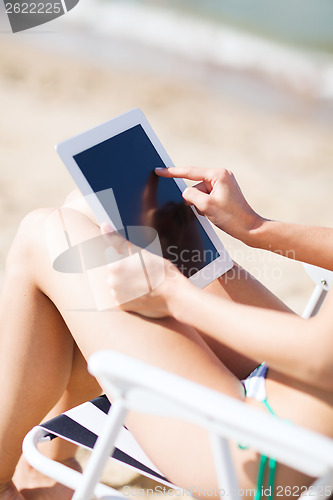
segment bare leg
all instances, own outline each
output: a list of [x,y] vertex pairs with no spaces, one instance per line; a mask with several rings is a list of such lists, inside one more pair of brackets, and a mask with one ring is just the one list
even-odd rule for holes
[[[63,411],[76,404],[83,401],[93,393],[98,395],[98,387],[95,380],[90,375],[87,384],[87,394],[83,395],[78,382],[77,369],[82,375],[83,360],[61,316],[51,301],[38,290],[29,271],[29,252],[26,247],[18,256],[15,245],[8,259],[7,271],[1,299],[0,319],[1,323],[0,352],[0,379],[7,382],[2,385],[1,397],[6,411],[1,411],[0,424],[0,483],[3,490],[7,484],[7,494],[14,498],[14,491],[9,482],[14,472],[16,464],[21,454],[21,445],[23,437],[30,428],[38,423],[59,400],[58,409]],[[73,456],[74,449],[65,444],[65,448],[49,450],[55,459],[65,460]],[[76,369],[71,376],[73,365]]]
[[[79,304],[86,304],[90,289],[85,276],[80,274],[66,275],[54,272],[50,264],[44,237],[42,221],[35,216],[25,221],[17,238],[13,253],[16,265],[22,261],[22,254],[27,256],[23,268],[18,265],[20,277],[32,284],[35,293],[47,295],[61,312],[66,323],[85,357],[102,348],[109,348],[123,352],[237,398],[243,399],[242,388],[237,378],[225,367],[194,330],[169,318],[159,321],[150,321],[135,315],[119,311],[97,312],[85,307],[85,311],[73,311],[73,296]],[[130,421],[131,428],[148,453],[157,464],[161,470],[175,482],[189,488],[195,484],[206,490],[216,485],[206,434],[189,425],[167,419],[140,417],[135,414]],[[71,234],[87,238],[97,235],[99,230],[80,214],[72,213],[67,217],[71,225]],[[243,485],[247,487],[253,486],[256,472],[257,456],[250,452],[244,452],[238,458],[239,469],[243,471]],[[11,446],[16,437],[12,436],[11,443],[3,438],[8,456],[12,457]],[[2,430],[9,426],[9,418],[3,418]],[[285,473],[284,480],[288,484],[292,484],[289,476]],[[13,370],[8,368],[7,379],[10,380]],[[36,416],[29,416],[29,427],[33,419],[40,420]],[[35,401],[40,396],[37,390]]]
[[[67,277],[53,271],[45,244],[43,228],[46,214],[39,212],[29,216],[22,224],[9,256],[6,280],[3,292],[1,316],[2,325],[1,348],[1,380],[6,380],[6,385],[1,394],[4,410],[0,416],[1,457],[0,466],[0,480],[3,485],[8,485],[21,451],[22,440],[27,431],[41,420],[48,411],[56,404],[68,385],[71,373],[74,343],[63,320],[54,305],[45,294],[53,295],[53,287],[58,301],[55,305],[64,309],[64,318],[69,326],[76,331],[80,347],[86,357],[96,350],[108,346],[131,353],[147,361],[152,361],[156,356],[156,364],[168,368],[168,356],[161,360],[160,352],[174,351],[174,344],[178,343],[177,359],[181,358],[187,351],[192,353],[194,361],[202,357],[207,369],[206,383],[241,398],[242,393],[240,385],[219,362],[196,333],[170,320],[159,322],[148,322],[142,318],[122,313],[77,312],[70,310],[71,297],[77,296],[78,303],[84,304],[89,291],[85,286],[84,276],[76,275]],[[191,362],[191,378],[199,380],[195,367]],[[184,375],[189,374],[189,366],[180,367],[179,372]],[[221,372],[231,381],[218,380]],[[83,220],[81,214],[78,221],[73,219],[74,225]],[[46,289],[42,291],[39,279]],[[92,231],[96,232],[97,228],[93,226]],[[34,335],[37,328],[40,334]]]
[[[243,399],[242,387],[238,380],[221,362],[196,331],[169,318],[159,321],[153,321],[121,311],[111,311],[97,312],[88,307],[87,300],[90,290],[86,277],[78,274],[66,275],[54,272],[45,256],[46,252],[41,229],[37,226],[34,230],[30,227],[29,235],[33,235],[33,241],[39,240],[37,254],[31,260],[30,266],[33,271],[38,288],[50,297],[61,312],[73,336],[86,358],[100,348],[110,348],[133,356],[239,399]],[[217,486],[206,434],[193,426],[165,419],[133,415],[128,424],[147,452],[163,472],[175,482],[187,488],[197,484],[204,490]],[[257,455],[250,451],[240,452],[236,449],[238,467],[243,487],[254,488],[257,469]],[[73,240],[92,237],[98,234],[98,228],[80,214],[73,212],[65,214],[69,232]],[[277,477],[280,484],[305,484],[310,480],[281,467]],[[309,401],[302,395],[294,393],[294,402],[288,406],[288,412],[293,406],[293,415],[295,423]],[[79,304],[87,304],[84,311],[74,311],[71,305],[73,294]],[[318,420],[325,403],[314,412]],[[266,302],[272,304],[274,301],[271,296]],[[265,301],[262,297],[260,306],[264,306]],[[302,408],[298,403],[303,396]],[[284,404],[282,396],[280,403]]]
[[[69,382],[62,396],[56,404],[43,420],[47,421],[59,415],[69,409],[95,397],[101,394],[101,390],[95,379],[87,371],[87,366],[86,362],[77,346],[74,343],[72,367]],[[72,497],[73,492],[32,468],[22,455],[16,469],[14,477],[14,484],[26,500],[32,499],[49,500],[68,499]],[[81,466],[74,456],[77,450],[77,446],[65,440],[59,439],[39,445],[42,453],[52,459],[62,463],[76,470],[81,471]]]

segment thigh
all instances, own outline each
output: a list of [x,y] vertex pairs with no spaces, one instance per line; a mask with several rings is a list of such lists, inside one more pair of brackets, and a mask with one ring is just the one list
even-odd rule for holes
[[[35,227],[33,240],[37,250],[31,265],[32,271],[40,288],[55,304],[62,315],[78,346],[86,359],[93,353],[102,349],[110,349],[121,352],[241,400],[244,394],[241,383],[219,360],[195,330],[170,318],[159,320],[152,320],[117,309],[97,310],[92,299],[89,279],[86,272],[57,272],[52,265],[52,259],[57,258],[57,253],[65,250],[69,240],[61,237],[63,222],[73,247],[80,242],[98,235],[99,229],[88,221],[80,214],[73,211],[63,211],[61,220],[55,215],[53,220],[49,219],[48,237],[46,239],[40,226]],[[209,440],[205,432],[192,425],[166,418],[131,415],[128,424],[136,437],[151,458],[164,473],[174,481],[189,487],[199,474],[205,477],[199,482],[206,485],[214,483],[213,464],[209,449]],[[207,462],[204,468],[200,464],[203,456]],[[101,280],[103,276],[103,265],[99,271]]]
[[[244,269],[235,262],[233,268],[206,287],[206,291],[227,300],[231,300],[236,302],[258,307],[281,311],[292,312],[282,301]],[[240,380],[246,378],[256,367],[258,363],[250,358],[240,354],[202,332],[200,332],[201,336],[218,357]],[[223,324],[221,324],[221,329],[223,328]]]
[[[254,306],[290,312],[289,308],[264,286],[236,263],[231,270],[206,287],[207,292],[215,294],[226,300],[230,300]],[[56,253],[61,253],[62,249],[69,243],[58,235],[65,232],[70,242],[73,246],[84,241],[90,236],[95,236],[99,234],[97,222],[83,197],[76,192],[71,195],[72,200],[67,200],[61,211],[51,218],[51,226],[57,225],[57,238]],[[238,353],[202,332],[199,332],[204,341],[230,371],[240,380],[246,377],[257,366],[257,362],[245,356]],[[102,302],[107,292],[103,288],[105,284],[102,270],[94,269],[84,274],[88,282],[86,287],[89,291],[80,302],[82,308],[83,303],[87,309],[96,309],[96,301]],[[51,249],[51,254],[54,258],[54,249]],[[58,247],[61,240],[63,246]]]
[[[91,284],[86,272],[57,272],[52,265],[52,260],[57,252],[65,251],[68,246],[68,239],[58,235],[65,229],[52,221],[47,239],[42,225],[37,225],[30,231],[36,250],[30,263],[36,281],[41,289],[55,304],[62,315],[76,342],[86,359],[93,353],[102,349],[112,349],[126,354],[191,380],[240,400],[244,399],[242,386],[238,379],[220,360],[195,330],[170,318],[159,320],[151,320],[116,309],[97,310],[91,291]],[[176,483],[188,489],[196,486],[204,492],[217,487],[212,456],[210,450],[209,436],[195,425],[174,420],[169,418],[151,417],[135,414],[129,417],[128,425],[149,456],[166,476]],[[98,236],[99,228],[81,214],[70,210],[65,215],[66,230],[70,236],[72,247],[81,241]],[[235,452],[238,472],[242,485],[255,485],[258,459],[256,454],[250,451],[245,451],[239,454],[237,448]],[[103,265],[98,276],[103,282]]]

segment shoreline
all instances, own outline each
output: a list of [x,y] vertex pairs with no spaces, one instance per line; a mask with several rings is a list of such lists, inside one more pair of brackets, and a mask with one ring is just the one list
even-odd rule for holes
[[269,102],[279,100],[279,104],[283,106],[301,106],[308,100],[309,107],[316,107],[318,115],[333,122],[333,54],[291,45],[265,38],[254,33],[243,31],[231,26],[184,12],[181,8],[174,10],[161,6],[116,0],[111,1],[87,0],[78,4],[74,11],[52,22],[47,32],[43,26],[26,32],[17,33],[14,40],[34,46],[41,45],[47,50],[72,57],[83,62],[125,71],[129,69],[167,78],[171,76],[184,81],[190,80],[207,87],[208,91],[229,92],[231,96],[237,97],[236,93],[243,92],[242,98],[251,101],[251,97],[242,89],[247,86],[251,88],[251,96],[257,92],[256,105],[267,106]]
[[[333,104],[333,53],[273,39],[255,32],[237,28],[219,18],[200,16],[194,7],[193,12],[182,8],[172,9],[150,3],[125,2],[121,0],[105,1],[87,0],[84,4],[80,4],[74,15],[66,16],[64,25],[74,33],[87,33],[88,38],[99,37],[106,43],[119,41],[121,45],[132,42],[132,50],[139,46],[159,51],[161,56],[170,55],[174,58],[180,58],[185,64],[189,62],[205,69],[212,67],[219,68],[225,71],[239,71],[246,78],[247,73],[254,74],[263,79],[280,84],[281,88],[287,88],[310,98]],[[155,57],[154,63],[159,65],[159,72],[162,66]],[[133,56],[132,63],[136,60]]]

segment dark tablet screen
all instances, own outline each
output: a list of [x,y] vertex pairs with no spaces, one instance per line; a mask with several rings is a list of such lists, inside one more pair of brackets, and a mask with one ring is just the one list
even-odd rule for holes
[[74,156],[75,161],[112,220],[119,219],[119,215],[110,213],[110,207],[102,194],[105,190],[112,188],[123,227],[132,226],[149,226],[154,228],[158,233],[164,257],[172,261],[188,278],[220,256],[219,253],[190,207],[185,205],[180,190],[173,179],[159,178],[154,172],[155,167],[166,167],[141,125],[137,125]]

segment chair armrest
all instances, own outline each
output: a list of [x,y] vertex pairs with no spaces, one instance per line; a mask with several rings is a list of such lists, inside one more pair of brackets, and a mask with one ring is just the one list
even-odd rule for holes
[[120,397],[124,399],[127,408],[147,413],[175,417],[188,420],[203,426],[212,433],[239,442],[245,442],[262,454],[272,456],[278,461],[315,477],[323,475],[333,468],[333,440],[312,431],[288,423],[211,389],[119,353],[111,351],[100,351],[92,356],[89,361],[89,371],[98,378],[106,392],[116,398]]

